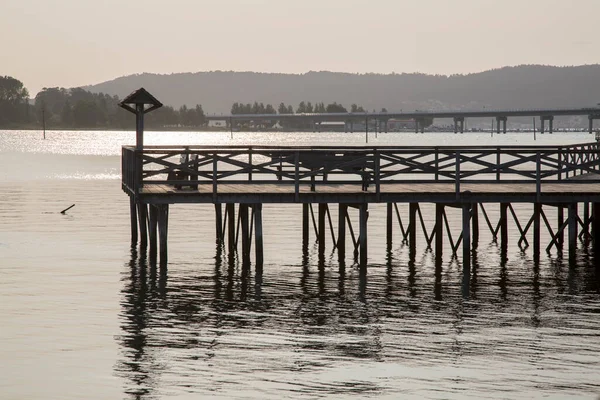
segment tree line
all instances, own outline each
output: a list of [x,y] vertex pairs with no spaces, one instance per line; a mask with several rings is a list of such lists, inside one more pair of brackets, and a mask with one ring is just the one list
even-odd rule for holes
[[[44,121],[47,128],[76,129],[133,129],[135,125],[135,120],[129,112],[119,107],[120,97],[101,93],[93,93],[80,88],[67,89],[58,87],[44,88],[36,95],[34,101],[30,100],[29,93],[21,81],[9,76],[0,76],[0,128],[39,127]],[[197,128],[207,126],[207,121],[203,108],[199,104],[193,107],[182,106],[178,109],[168,106],[164,106],[145,116],[145,127],[150,128],[164,129],[181,128]]]
[[[95,93],[79,88],[66,89],[61,87],[43,88],[31,102],[28,91],[20,80],[7,76],[0,76],[0,128],[40,127],[43,121],[48,129],[134,129],[135,120],[129,112],[119,107],[120,97],[103,93]],[[207,128],[208,122],[202,105],[198,104],[194,107],[182,106],[177,109],[170,106],[165,106],[145,115],[145,127],[154,129]],[[332,103],[301,101],[296,108],[281,101],[277,109],[272,105],[254,101],[254,103],[235,102],[231,107],[231,114],[274,114],[346,113],[349,109],[336,102]],[[310,121],[292,118],[280,121],[280,126],[284,129],[313,129]],[[278,123],[276,119],[258,122],[241,122],[236,125],[240,128],[257,129],[271,129]],[[349,112],[358,113],[365,112],[364,107],[352,103]],[[381,112],[386,112],[385,107]]]
[[[352,104],[349,112],[346,107],[336,102],[330,103],[326,105],[324,102],[317,102],[313,105],[310,101],[301,101],[294,112],[294,107],[281,102],[276,110],[271,104],[263,104],[255,101],[254,103],[246,103],[236,102],[232,104],[231,111],[231,115],[242,114],[248,115],[257,114],[274,114],[289,115],[319,113],[363,113],[367,111],[362,107],[356,104]],[[312,129],[311,121],[303,119],[286,119],[280,121],[280,126],[285,129]],[[254,123],[253,121],[245,121],[237,123],[239,128],[273,128],[277,121],[262,121]],[[387,112],[387,109],[382,108],[380,112]]]

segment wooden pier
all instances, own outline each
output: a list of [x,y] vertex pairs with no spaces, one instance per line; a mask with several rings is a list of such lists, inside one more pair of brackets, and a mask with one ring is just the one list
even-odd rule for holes
[[[568,146],[483,146],[449,147],[358,147],[158,146],[124,146],[122,150],[122,188],[130,196],[132,239],[149,248],[151,257],[156,257],[159,248],[161,265],[167,263],[168,207],[180,203],[210,203],[215,205],[215,238],[227,246],[229,253],[237,251],[240,237],[243,264],[251,263],[251,246],[254,246],[256,268],[263,267],[262,205],[266,203],[298,204],[302,212],[303,243],[308,243],[311,223],[315,230],[320,252],[324,251],[327,236],[331,235],[334,247],[343,257],[349,235],[358,264],[365,270],[368,264],[367,241],[369,204],[384,203],[388,206],[386,239],[389,247],[393,240],[393,226],[400,225],[402,237],[414,250],[419,231],[441,261],[445,231],[452,253],[458,253],[462,244],[463,271],[469,274],[471,249],[478,242],[480,219],[484,219],[494,237],[499,237],[501,248],[506,249],[508,242],[508,224],[512,218],[519,231],[518,244],[533,242],[534,257],[538,258],[542,247],[540,230],[547,228],[551,238],[545,249],[563,246],[565,231],[570,255],[574,257],[578,236],[587,235],[595,245],[600,231],[596,216],[600,216],[600,145],[595,142]],[[462,234],[453,238],[445,207],[462,208]],[[434,226],[427,227],[421,212],[421,203],[434,203],[436,211]],[[526,221],[519,221],[513,207],[516,202],[532,204],[531,217]],[[491,207],[500,207],[500,221],[491,221],[487,210]],[[335,204],[339,208],[337,226],[333,222],[328,209]],[[354,209],[359,215],[358,229],[352,226],[349,211]],[[404,224],[398,210],[403,204],[408,206],[408,221]],[[545,210],[556,207],[558,219],[550,222]]]
[[[302,210],[302,237],[304,246],[308,245],[311,221],[315,231],[319,253],[323,255],[328,230],[342,261],[345,255],[348,233],[352,241],[354,255],[362,271],[366,273],[369,204],[386,203],[386,239],[389,250],[394,239],[393,228],[397,220],[404,240],[414,255],[418,233],[422,231],[428,247],[433,247],[437,265],[442,260],[445,230],[452,253],[457,255],[462,245],[463,277],[470,276],[471,252],[479,240],[480,213],[495,239],[499,238],[503,255],[507,249],[510,216],[514,221],[519,232],[518,245],[533,243],[534,258],[539,259],[541,248],[541,231],[545,226],[551,238],[545,249],[563,248],[566,231],[570,259],[574,258],[578,238],[585,238],[597,251],[600,247],[600,146],[597,142],[563,146],[368,147],[143,146],[144,115],[163,105],[142,87],[123,100],[120,106],[136,115],[136,146],[122,147],[122,188],[130,196],[131,238],[163,265],[167,263],[169,207],[179,203],[212,203],[215,208],[215,237],[221,246],[226,243],[230,256],[237,252],[240,235],[243,266],[251,264],[251,247],[254,246],[256,269],[264,264],[262,219],[263,203],[297,204]],[[448,206],[462,210],[462,234],[453,238],[445,210]],[[519,221],[512,205],[516,203],[532,204],[531,216],[524,224]],[[423,203],[435,204],[434,227],[427,227],[420,208]],[[499,222],[492,221],[485,208],[499,206]],[[398,208],[404,204],[408,206],[408,224],[403,223]],[[332,204],[339,208],[336,230],[329,211]],[[556,221],[550,221],[544,209],[557,208]],[[358,213],[358,229],[352,227],[350,212]],[[313,204],[318,205],[316,219]],[[583,110],[566,110],[577,114]],[[591,122],[597,114],[590,114]]]

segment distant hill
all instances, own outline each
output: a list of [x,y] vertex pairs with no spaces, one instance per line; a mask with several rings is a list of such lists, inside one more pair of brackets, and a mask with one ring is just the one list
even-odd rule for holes
[[523,65],[464,75],[388,74],[356,74],[332,72],[310,72],[303,74],[290,74],[218,71],[190,73],[177,73],[166,75],[145,73],[127,76],[83,88],[95,92],[101,92],[122,97],[143,86],[165,104],[175,106],[201,104],[207,113],[228,113],[234,101],[246,103],[257,101],[278,106],[281,101],[296,107],[300,101],[323,102],[338,102],[349,108],[353,102],[368,110],[386,108],[390,111],[425,109],[535,108],[540,107],[575,107],[594,106],[600,102],[600,65],[561,67],[534,65]]

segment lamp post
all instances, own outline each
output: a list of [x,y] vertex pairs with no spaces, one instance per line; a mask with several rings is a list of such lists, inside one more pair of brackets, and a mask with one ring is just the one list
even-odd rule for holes
[[145,114],[163,106],[159,101],[147,91],[143,88],[140,88],[132,93],[120,102],[119,106],[126,110],[131,112],[136,115],[136,150],[143,150],[144,113]]

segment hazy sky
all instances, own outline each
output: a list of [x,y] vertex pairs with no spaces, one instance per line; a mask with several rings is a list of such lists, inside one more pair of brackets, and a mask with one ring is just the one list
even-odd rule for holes
[[475,72],[507,65],[530,64],[574,65],[599,63],[600,0],[243,0],[0,0],[0,75],[10,75],[22,80],[32,95],[43,87],[61,86],[68,87],[97,83],[131,73],[152,72],[161,73],[224,70],[303,73],[312,70],[324,70],[354,72],[418,72],[446,74]]

